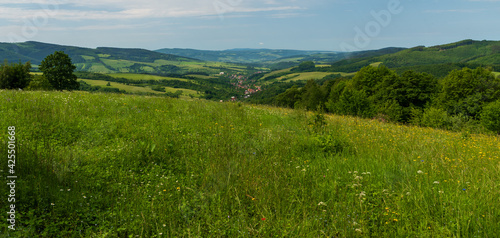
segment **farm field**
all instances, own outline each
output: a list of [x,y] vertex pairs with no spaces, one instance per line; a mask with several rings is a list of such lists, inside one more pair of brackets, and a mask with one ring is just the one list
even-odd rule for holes
[[[23,198],[16,203],[16,231],[12,232],[2,225],[1,233],[17,237],[266,237],[274,236],[295,237],[496,237],[500,224],[500,202],[498,194],[500,177],[500,140],[498,136],[451,132],[427,128],[411,127],[349,117],[317,114],[303,111],[236,103],[222,103],[200,100],[188,101],[168,98],[79,92],[38,92],[0,91],[0,134],[1,142],[0,153],[7,154],[7,128],[15,125],[17,138],[16,197]],[[8,194],[7,186],[1,186],[0,194]],[[0,218],[5,221],[8,213],[2,212]],[[1,176],[8,176],[5,164]]]
[[321,79],[326,76],[329,75],[334,74],[330,72],[315,72],[297,73],[293,73],[293,72],[289,74],[278,78],[277,79],[277,80],[286,82],[293,81],[307,80],[314,79],[314,80]]
[[133,80],[170,80],[189,81],[189,80],[181,78],[176,78],[159,76],[155,75],[140,74],[124,73],[114,73],[112,74],[107,74],[110,76],[116,78],[125,78]]
[[312,79],[316,80],[321,79],[329,75],[332,75],[339,74],[344,77],[353,76],[356,74],[354,73],[332,72],[315,72],[295,73],[291,72],[291,73],[281,77],[277,78],[276,81],[290,82],[293,81],[306,81]]
[[[149,93],[162,94],[162,92],[152,90],[150,87],[144,87],[132,86],[114,82],[110,82],[101,80],[77,79],[83,81],[93,86],[97,86],[106,87],[107,84],[110,83],[111,87],[117,88],[121,90],[124,90],[128,92],[135,93],[140,92],[145,93]],[[188,89],[165,87],[166,92],[171,92],[173,93],[179,90],[183,91],[183,95],[180,96],[183,97],[187,98],[187,95],[191,94],[196,95],[196,91]]]

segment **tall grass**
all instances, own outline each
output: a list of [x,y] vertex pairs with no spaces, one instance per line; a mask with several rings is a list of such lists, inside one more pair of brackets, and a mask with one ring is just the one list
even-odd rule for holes
[[[355,118],[313,114],[308,112],[234,103],[219,103],[203,101],[186,101],[162,98],[75,92],[30,92],[0,91],[0,154],[7,154],[7,126],[16,126],[19,150],[16,171],[18,178],[17,229],[14,233],[2,225],[2,232],[18,237],[275,237],[495,237],[500,226],[500,159],[499,138],[494,136],[463,134],[424,128],[402,126]],[[7,185],[2,185],[0,206],[6,209]],[[2,177],[7,177],[7,162],[2,158]],[[1,221],[6,221],[6,210],[0,214]]]

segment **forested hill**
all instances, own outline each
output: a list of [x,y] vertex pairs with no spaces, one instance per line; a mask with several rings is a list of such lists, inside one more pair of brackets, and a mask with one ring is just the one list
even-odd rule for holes
[[257,49],[234,49],[218,51],[212,50],[181,49],[176,48],[172,49],[165,48],[163,49],[156,50],[157,52],[181,56],[194,58],[207,61],[225,62],[242,63],[260,63],[266,61],[274,61],[282,58],[298,56],[301,57],[317,54],[336,54],[336,52],[326,51],[311,51],[291,50]]
[[99,61],[98,59],[103,57],[103,58],[115,60],[127,60],[143,62],[153,62],[156,60],[181,61],[189,60],[190,61],[198,61],[194,59],[189,59],[185,57],[181,57],[142,49],[132,49],[110,48],[101,47],[101,48],[94,49],[79,47],[58,45],[31,41],[21,43],[0,43],[0,57],[2,60],[6,59],[10,62],[16,62],[20,61],[24,62],[29,61],[33,64],[38,65],[46,56],[58,51],[63,51],[71,57],[74,63],[83,63],[88,62],[89,59],[94,59],[94,61]]
[[386,66],[395,69],[400,68],[406,70],[410,69],[426,71],[428,67],[444,67],[444,64],[459,64],[465,66],[471,65],[494,66],[500,65],[500,41],[483,41],[465,40],[459,42],[429,47],[419,46],[404,50],[395,53],[372,57],[355,58],[344,60],[337,62],[332,65],[334,71],[345,72],[355,72],[359,70],[363,67],[370,64],[380,62]]

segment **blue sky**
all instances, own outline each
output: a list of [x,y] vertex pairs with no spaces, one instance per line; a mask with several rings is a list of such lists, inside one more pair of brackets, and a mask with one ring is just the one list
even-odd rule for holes
[[377,49],[387,47],[411,47],[419,45],[432,46],[466,39],[485,40],[500,40],[500,0],[321,0],[152,0],[91,0],[81,1],[57,0],[3,0],[0,4],[0,42],[13,42],[34,41],[94,48],[100,46],[149,49],[153,50],[163,48],[187,48],[213,50],[240,48],[259,48],[342,51]]

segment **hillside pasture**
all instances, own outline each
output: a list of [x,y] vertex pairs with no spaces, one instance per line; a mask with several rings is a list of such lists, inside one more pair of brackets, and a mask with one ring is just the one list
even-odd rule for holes
[[[0,128],[16,127],[16,137],[19,142],[16,193],[21,199],[16,204],[16,213],[23,217],[16,222],[16,231],[8,231],[5,225],[0,230],[9,237],[70,237],[77,233],[78,237],[373,237],[497,237],[500,220],[499,186],[500,176],[500,138],[495,135],[480,135],[390,124],[374,120],[318,114],[302,111],[234,103],[224,103],[195,100],[190,102],[171,98],[76,92],[23,92],[15,91],[0,91],[0,110],[4,119],[0,121]],[[2,141],[0,154],[7,154],[7,129],[0,131]],[[8,194],[8,186],[0,186],[0,193]],[[5,221],[8,213],[2,212],[0,218]]]
[[[143,87],[127,85],[121,83],[111,82],[100,80],[78,79],[83,81],[93,86],[109,87],[106,84],[110,83],[110,87],[117,88],[121,90],[124,90],[131,93],[145,93],[164,94],[164,92],[155,91],[150,88],[149,86]],[[168,92],[174,93],[179,90],[183,91],[182,98],[189,98],[187,97],[189,94],[196,95],[196,91],[188,89],[179,88],[165,87],[165,91]]]
[[190,80],[182,78],[178,78],[168,77],[153,75],[143,74],[123,73],[113,73],[108,75],[115,78],[124,78],[132,80],[170,80],[187,81],[185,82],[190,81]]
[[311,72],[299,73],[295,73],[291,72],[293,73],[277,78],[278,81],[290,82],[293,81],[306,81],[311,79],[318,80],[323,78],[329,75],[336,74],[338,73],[326,72]]

